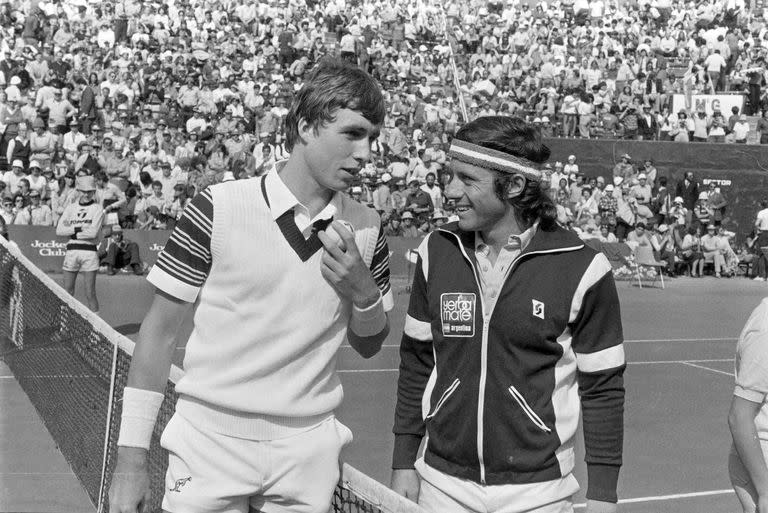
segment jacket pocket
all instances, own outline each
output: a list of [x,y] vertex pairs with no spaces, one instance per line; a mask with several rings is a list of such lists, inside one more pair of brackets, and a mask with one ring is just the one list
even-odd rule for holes
[[550,433],[551,429],[546,425],[530,406],[522,395],[513,385],[508,388],[509,392],[522,409],[523,411],[532,422],[535,425],[544,432]]
[[457,377],[452,383],[443,393],[431,412],[427,415],[426,419],[430,419],[435,416],[450,397],[458,388],[460,384],[460,381]]

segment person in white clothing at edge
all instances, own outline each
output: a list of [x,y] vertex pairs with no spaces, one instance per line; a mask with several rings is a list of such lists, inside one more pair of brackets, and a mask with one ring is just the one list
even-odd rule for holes
[[327,513],[340,474],[339,453],[353,436],[333,415],[342,400],[342,388],[335,369],[338,350],[345,339],[364,357],[376,355],[389,330],[388,312],[394,304],[389,281],[389,252],[377,212],[348,198],[344,193],[371,157],[371,143],[377,138],[386,112],[380,86],[366,72],[331,57],[320,62],[296,97],[286,119],[286,135],[290,158],[262,178],[220,183],[204,190],[189,203],[147,279],[156,287],[153,303],[142,325],[124,393],[115,477],[110,490],[110,512],[133,513],[149,496],[148,447],[169,371],[176,333],[186,312],[194,306],[194,327],[186,348],[183,376],[175,386],[180,398],[160,442],[170,454],[162,510],[173,512],[202,512]]
[[761,264],[758,268],[762,270],[762,275],[759,275],[754,278],[755,281],[768,281],[768,257],[761,248],[768,247],[768,198],[764,198],[760,203],[761,210],[756,215],[755,227],[757,235],[757,239],[756,244],[758,248],[758,258],[761,262]]
[[768,513],[768,405],[767,401],[768,397],[768,298],[765,298],[753,311],[741,333],[737,345],[735,364],[736,379],[728,421],[733,441],[729,457],[728,465],[731,483],[742,506],[744,513]]

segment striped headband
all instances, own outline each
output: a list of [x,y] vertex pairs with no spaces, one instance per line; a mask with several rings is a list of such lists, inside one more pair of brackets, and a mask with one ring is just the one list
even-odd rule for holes
[[453,159],[470,164],[503,172],[510,173],[521,173],[527,178],[535,180],[541,180],[542,173],[537,164],[527,159],[515,156],[499,151],[457,139],[453,139],[449,150],[449,154]]

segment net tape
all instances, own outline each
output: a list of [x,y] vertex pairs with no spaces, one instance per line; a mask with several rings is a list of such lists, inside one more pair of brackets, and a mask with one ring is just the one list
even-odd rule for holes
[[[108,512],[108,492],[116,457],[122,398],[134,345],[133,341],[116,331],[102,319],[66,293],[54,280],[34,266],[15,245],[0,238],[0,358],[8,365],[96,508],[101,512]],[[334,494],[331,512],[393,513],[419,513],[423,510],[346,463],[342,467],[342,475]],[[172,365],[163,403],[159,412],[150,449],[150,476],[152,495],[149,511],[161,511],[167,455],[160,445],[160,436],[173,412],[177,397],[174,386],[184,373],[179,367]]]

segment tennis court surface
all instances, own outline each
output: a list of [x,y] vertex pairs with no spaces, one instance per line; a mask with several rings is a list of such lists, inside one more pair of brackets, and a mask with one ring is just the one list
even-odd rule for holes
[[[751,311],[768,291],[768,284],[741,279],[721,280],[708,278],[670,280],[666,290],[633,287],[625,281],[618,283],[624,327],[628,365],[624,464],[619,491],[622,512],[730,512],[740,509],[728,481],[726,460],[731,442],[726,420],[733,384],[733,360],[736,338]],[[8,367],[0,362],[0,512],[93,512],[94,507]],[[408,298],[406,278],[393,278],[396,300],[392,333],[378,356],[364,361],[349,347],[343,347],[338,363],[345,389],[345,401],[337,415],[354,431],[355,439],[343,455],[345,460],[375,479],[387,484],[393,439],[391,433],[395,399],[399,340]],[[98,284],[103,319],[126,335],[135,335],[152,293],[145,280],[131,276],[99,277]],[[583,463],[577,467],[577,477],[584,484],[586,473]],[[184,349],[180,346],[176,360],[180,362]],[[584,503],[583,493],[577,497],[577,503]]]

